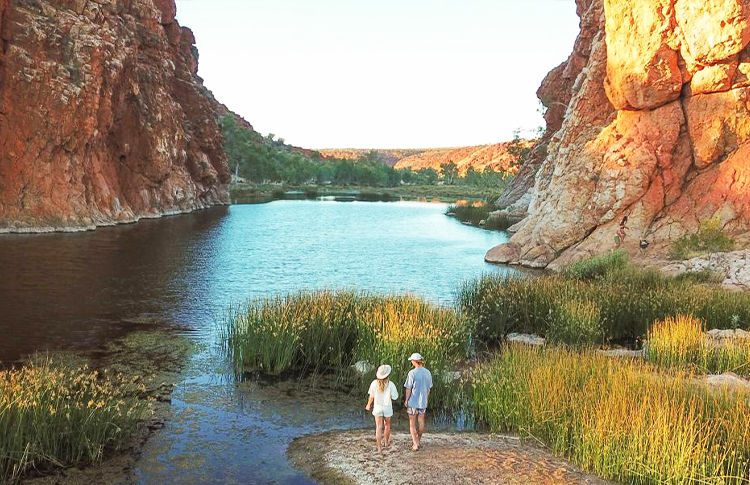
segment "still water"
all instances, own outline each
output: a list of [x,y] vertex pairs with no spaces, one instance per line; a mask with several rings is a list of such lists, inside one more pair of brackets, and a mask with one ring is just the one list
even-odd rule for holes
[[230,303],[303,289],[326,288],[353,288],[376,292],[409,292],[449,305],[456,285],[483,272],[504,270],[482,262],[486,250],[505,241],[506,235],[465,226],[443,215],[446,205],[414,202],[389,203],[294,201],[279,201],[268,204],[221,207],[187,215],[98,230],[92,233],[6,236],[0,237],[0,361],[11,362],[37,350],[71,350],[95,348],[126,332],[132,321],[146,317],[175,322],[194,330],[188,335],[202,343],[200,352],[193,356],[172,400],[176,418],[147,445],[135,473],[135,483],[287,483],[310,483],[290,466],[284,454],[289,441],[302,434],[369,425],[370,418],[361,410],[363,403],[330,390],[311,391],[289,383],[270,386],[254,383],[235,386],[225,377],[226,367],[216,347],[216,324]]

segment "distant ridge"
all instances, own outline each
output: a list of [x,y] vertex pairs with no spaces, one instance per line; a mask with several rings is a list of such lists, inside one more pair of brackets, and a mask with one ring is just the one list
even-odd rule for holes
[[494,170],[507,171],[512,170],[518,158],[507,150],[511,142],[495,144],[464,147],[417,149],[323,149],[319,151],[323,157],[357,160],[373,151],[377,153],[382,162],[399,169],[406,169],[419,170],[425,168],[431,168],[439,171],[442,164],[453,162],[457,165],[460,173],[464,174],[470,168],[481,171],[488,167]]

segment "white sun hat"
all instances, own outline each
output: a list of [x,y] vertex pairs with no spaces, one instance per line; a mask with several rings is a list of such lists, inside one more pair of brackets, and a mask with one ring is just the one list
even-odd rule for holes
[[390,374],[392,370],[392,366],[385,364],[379,367],[377,371],[376,375],[378,379],[383,379],[387,378]]
[[411,361],[423,362],[424,359],[423,358],[420,353],[413,353],[409,358],[408,360]]

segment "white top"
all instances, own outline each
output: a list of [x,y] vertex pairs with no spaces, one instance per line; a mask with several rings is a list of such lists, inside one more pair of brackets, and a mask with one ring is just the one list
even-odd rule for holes
[[373,380],[369,388],[368,394],[374,398],[374,407],[373,411],[385,411],[387,415],[389,412],[392,413],[392,400],[398,400],[398,392],[396,387],[390,380],[389,383],[385,390],[381,392],[379,387],[378,380]]

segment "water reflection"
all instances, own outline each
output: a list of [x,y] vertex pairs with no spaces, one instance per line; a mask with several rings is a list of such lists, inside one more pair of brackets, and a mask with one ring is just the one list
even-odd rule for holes
[[103,228],[91,233],[40,235],[13,235],[0,237],[0,360],[9,361],[38,349],[81,349],[98,345],[126,331],[129,321],[143,315],[156,315],[210,334],[216,317],[230,301],[309,288],[353,287],[373,291],[410,291],[442,302],[450,302],[456,282],[492,268],[481,261],[486,249],[504,240],[502,235],[466,227],[442,215],[445,205],[417,203],[348,203],[300,201],[281,201],[263,205],[221,207],[189,215],[141,222],[135,225]]
[[135,471],[137,483],[309,483],[289,465],[284,453],[291,439],[306,433],[370,425],[370,418],[362,409],[364,403],[333,391],[316,391],[302,387],[246,385],[236,387],[222,377],[226,365],[216,349],[215,323],[231,302],[313,288],[354,288],[376,292],[412,292],[438,302],[450,303],[457,283],[484,272],[503,270],[483,263],[485,250],[506,240],[502,234],[467,227],[444,216],[445,204],[278,201],[271,204],[223,207],[187,215],[98,230],[90,233],[0,237],[0,361],[12,361],[36,350],[96,348],[125,332],[134,321],[155,319],[174,322],[195,330],[189,335],[204,342],[203,351],[191,358],[185,379],[178,385],[172,402],[176,418],[148,444]]

